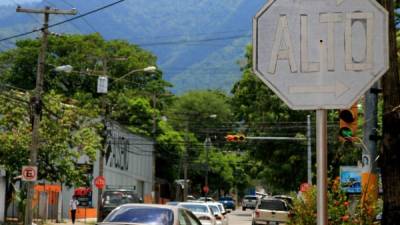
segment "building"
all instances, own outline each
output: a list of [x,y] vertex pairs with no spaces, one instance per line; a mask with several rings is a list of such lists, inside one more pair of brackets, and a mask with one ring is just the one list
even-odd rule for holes
[[[154,196],[153,191],[155,164],[154,141],[149,138],[134,134],[129,131],[121,125],[114,121],[107,122],[107,136],[105,149],[104,166],[104,175],[107,186],[129,188],[134,190],[143,199],[148,202],[151,202]],[[87,156],[81,157],[77,163],[81,166],[85,166],[89,168],[86,177],[87,181],[87,185],[83,187],[68,187],[64,185],[51,183],[43,180],[38,181],[35,187],[34,210],[34,218],[60,220],[69,218],[69,202],[73,195],[79,194],[80,206],[77,212],[77,218],[96,218],[96,214],[98,201],[98,190],[93,183],[94,179],[99,175],[100,153],[100,149],[97,153],[96,162],[91,162]],[[7,210],[7,216],[15,218],[20,216],[17,207],[17,203],[13,202]],[[1,172],[0,175],[0,193],[3,193],[4,186]],[[4,200],[4,196],[0,196],[0,203]],[[20,186],[18,181],[16,187]],[[0,205],[0,211],[2,210]]]

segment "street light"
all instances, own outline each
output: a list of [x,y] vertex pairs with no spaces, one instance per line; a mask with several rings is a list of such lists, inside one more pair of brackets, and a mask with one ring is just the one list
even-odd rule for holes
[[158,69],[154,66],[148,66],[148,67],[140,69],[136,69],[129,72],[125,74],[120,77],[113,80],[113,82],[117,82],[124,79],[126,77],[134,73],[139,72],[154,72]]
[[[103,75],[99,75],[98,77],[97,90],[98,93],[107,93],[108,91],[108,83],[109,85],[108,79],[109,77],[105,74]],[[157,67],[153,66],[149,66],[144,68],[139,69],[135,69],[125,74],[118,78],[114,79],[112,77],[113,81],[111,82],[118,82],[130,75],[137,72],[144,72],[149,73],[157,71]],[[74,71],[72,66],[70,65],[62,65],[64,66],[59,66],[54,69],[57,72],[62,72],[69,73],[76,72],[81,73],[83,72]],[[93,75],[91,74],[90,74],[88,75]]]

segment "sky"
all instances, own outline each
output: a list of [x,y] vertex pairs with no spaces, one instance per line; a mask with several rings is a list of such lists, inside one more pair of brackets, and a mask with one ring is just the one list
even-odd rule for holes
[[39,2],[42,0],[0,0],[0,5],[12,5],[19,4],[28,3],[35,2]]

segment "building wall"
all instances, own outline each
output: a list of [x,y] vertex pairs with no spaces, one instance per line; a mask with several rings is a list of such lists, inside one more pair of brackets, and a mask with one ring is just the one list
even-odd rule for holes
[[[154,178],[153,169],[154,143],[151,139],[133,134],[114,121],[107,124],[108,137],[107,142],[108,147],[105,155],[104,164],[104,175],[106,182],[106,186],[113,187],[121,187],[132,188],[136,190],[139,196],[143,197],[151,195]],[[63,218],[68,218],[69,202],[74,192],[74,188],[63,187],[62,204]],[[92,206],[97,209],[98,195],[98,190],[92,182]],[[96,157],[96,161],[93,165],[93,178],[97,177],[99,173],[99,159],[100,153],[98,150]],[[79,161],[80,164],[90,163],[87,157],[83,157]]]

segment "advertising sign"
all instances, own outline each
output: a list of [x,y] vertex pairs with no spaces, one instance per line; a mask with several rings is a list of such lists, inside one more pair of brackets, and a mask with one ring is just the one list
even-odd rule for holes
[[[361,167],[353,166],[341,166],[340,169],[340,181],[341,187],[345,192],[349,193],[360,194],[362,186],[361,185],[362,174],[363,172]],[[377,172],[378,173],[378,177],[379,193],[383,192],[381,175],[380,170],[379,168]]]

